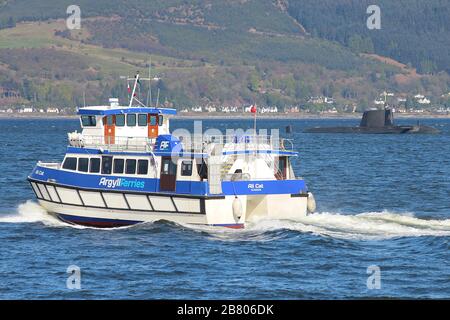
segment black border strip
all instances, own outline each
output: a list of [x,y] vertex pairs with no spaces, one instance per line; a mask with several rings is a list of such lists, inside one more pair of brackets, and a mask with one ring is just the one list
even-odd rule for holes
[[[105,200],[102,194],[101,193],[101,192],[90,191],[84,190],[78,190],[79,195],[82,200],[83,204],[85,204],[85,200],[84,202],[83,197],[81,193],[82,192],[88,192],[95,193],[99,193],[101,198],[104,205],[104,207],[102,207],[106,209],[108,208]],[[63,187],[61,186],[61,188],[65,188]],[[55,189],[57,189],[56,186]]]
[[[44,198],[39,200],[62,205],[67,205],[79,207],[101,209],[109,209],[127,211],[131,211],[151,213],[169,213],[192,214],[199,214],[203,215],[207,213],[200,212],[179,211],[175,205],[176,211],[170,212],[172,211],[155,210],[148,195],[146,197],[150,204],[152,209],[151,211],[147,210],[137,209],[131,209],[127,200],[124,192],[113,192],[116,193],[120,193],[124,198],[127,204],[128,208],[121,208],[109,207],[104,197],[103,192],[97,191],[100,195],[105,205],[104,207],[99,206],[85,205],[80,193],[80,189],[72,188],[70,189],[75,189],[80,199],[82,204],[74,204],[70,203],[60,202],[53,201],[49,194],[49,201]],[[46,184],[42,182],[38,183],[36,182],[37,185],[42,184],[46,189]],[[173,204],[175,203],[171,196],[169,196]],[[56,186],[56,188],[66,188],[61,186]],[[201,201],[206,199],[198,199]]]
[[[56,187],[54,186],[50,186],[53,187],[54,190],[58,198],[60,203],[62,203],[61,197],[60,196],[58,192]],[[48,191],[48,188],[47,189]]]
[[82,191],[101,192],[122,193],[126,192],[128,194],[142,195],[157,196],[170,196],[182,198],[199,199],[205,199],[209,200],[218,199],[225,199],[225,196],[218,196],[198,195],[176,194],[150,192],[141,192],[118,190],[109,190],[90,188],[78,187],[55,183],[29,178],[28,177],[28,181],[42,184],[46,184],[69,189],[77,189]]
[[174,207],[176,212],[180,212],[179,211],[174,200],[172,196],[170,198],[172,203]]
[[102,207],[108,209],[109,207],[104,197],[103,192],[99,191],[101,192],[99,192],[101,197],[104,204],[104,207]]
[[301,193],[297,194],[293,194],[289,195],[293,198],[296,197],[308,197],[308,194],[306,193]]
[[83,206],[85,206],[84,200],[83,199],[80,193],[80,191],[81,190],[77,189],[76,188],[77,194]]
[[200,199],[200,213],[205,214],[206,214],[206,203],[205,199]]
[[[37,198],[38,200],[43,199],[43,197],[39,188],[38,184],[35,182],[29,181],[30,184],[33,191]],[[33,182],[36,187],[35,189],[33,186]],[[36,191],[36,189],[39,193],[39,196]]]
[[152,210],[153,211],[155,211],[154,207],[150,199],[150,196],[148,195],[144,196],[147,198],[148,203],[149,203]]
[[47,201],[44,194],[40,188],[40,185],[43,185],[44,188],[47,193],[49,199],[53,202],[44,182],[37,182],[38,187],[40,192],[41,192],[42,196],[42,199]]
[[109,209],[114,210],[127,211],[131,211],[149,213],[155,213],[176,214],[183,214],[200,215],[204,215],[204,213],[192,212],[187,212],[183,211],[173,212],[161,210],[153,210],[153,211],[138,209],[131,209],[117,208],[109,207],[89,206],[85,206],[81,205],[73,204],[60,203],[49,200],[41,199],[41,201],[63,205],[79,207],[87,208],[100,209],[107,210]]
[[123,195],[123,197],[128,209],[131,210],[132,210],[128,201],[126,197],[126,194],[125,193],[121,194]]

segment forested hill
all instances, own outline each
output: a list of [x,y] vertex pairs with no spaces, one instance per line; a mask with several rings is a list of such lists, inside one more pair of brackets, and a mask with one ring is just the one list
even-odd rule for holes
[[[350,48],[355,52],[375,53],[390,57],[406,64],[410,64],[422,73],[430,73],[445,70],[450,73],[450,0],[319,0],[289,0],[288,12],[301,23],[312,35],[337,42]],[[365,12],[369,5],[379,5],[381,12],[381,30],[369,30],[366,25],[366,19],[370,16]]]
[[[168,101],[178,108],[199,104],[243,104],[255,102],[266,105],[305,105],[311,96],[331,96],[342,106],[355,104],[361,109],[368,108],[381,91],[390,90],[406,96],[422,93],[437,99],[450,90],[449,65],[448,1],[377,0],[381,10],[381,30],[366,29],[367,7],[373,1],[359,0],[144,0],[78,0],[76,4],[81,8],[82,30],[70,30],[66,28],[67,7],[73,4],[73,0],[0,0],[0,104],[80,105],[85,91],[88,103],[103,103],[110,95],[126,99],[126,91],[118,76],[148,69],[150,62],[154,73],[165,79],[158,83],[162,101]],[[398,61],[385,59],[379,55],[392,58]]]

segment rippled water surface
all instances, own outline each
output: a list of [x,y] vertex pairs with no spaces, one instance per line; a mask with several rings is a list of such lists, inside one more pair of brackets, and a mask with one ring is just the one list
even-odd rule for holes
[[[295,164],[296,174],[305,178],[318,203],[318,213],[295,221],[262,220],[253,223],[243,230],[232,230],[172,224],[164,221],[120,229],[104,230],[69,226],[53,218],[37,205],[26,179],[37,160],[62,160],[66,144],[66,132],[79,129],[77,120],[0,120],[0,299],[138,298],[235,299],[374,298],[384,297],[403,298],[450,298],[450,120],[437,119],[421,120],[442,130],[441,135],[374,135],[306,134],[301,131],[308,126],[355,125],[359,120],[262,120],[257,123],[260,128],[280,128],[284,136],[295,139],[295,149],[301,153]],[[203,128],[248,128],[253,124],[250,120],[208,120],[203,122]],[[81,290],[66,289],[67,268],[70,264],[81,267]],[[381,289],[367,289],[367,267],[377,265],[381,271]],[[192,120],[172,120],[172,128],[192,128]],[[283,133],[286,125],[292,125],[294,133],[290,135]],[[415,123],[415,120],[403,120],[398,123]]]

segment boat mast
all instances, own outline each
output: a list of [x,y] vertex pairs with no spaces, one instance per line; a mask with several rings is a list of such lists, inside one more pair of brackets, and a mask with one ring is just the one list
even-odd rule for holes
[[[137,86],[139,79],[139,73],[138,71],[134,79],[134,84],[131,97],[129,102],[129,106],[131,109],[133,101],[135,99],[135,95]],[[140,103],[140,102],[137,98],[136,100]]]
[[[133,89],[131,94],[131,98],[129,100],[129,105],[127,105],[131,108],[135,100],[140,106],[145,107],[150,107],[151,101],[151,81],[158,81],[161,79],[157,77],[156,77],[152,79],[151,77],[147,78],[141,78],[139,73],[138,71],[136,75],[134,78],[126,77],[120,77],[122,78],[126,78],[127,81],[134,81]],[[140,85],[140,81],[149,81],[150,92],[148,97],[147,98],[147,105],[140,101],[136,96],[136,92],[138,88],[137,86]],[[158,100],[159,98],[159,92],[158,94]],[[149,99],[150,97],[150,105],[149,103]],[[150,69],[149,72],[151,73]]]
[[[152,98],[152,94],[151,81],[149,81],[149,90],[147,96],[147,106],[149,107],[151,106]],[[151,58],[150,56],[149,67],[149,79],[151,79]]]

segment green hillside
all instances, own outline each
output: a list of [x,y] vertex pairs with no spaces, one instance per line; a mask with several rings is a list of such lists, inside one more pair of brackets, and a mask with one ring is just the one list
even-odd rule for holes
[[[432,66],[433,72],[418,75],[413,68],[396,63],[384,63],[380,57],[360,54],[368,52],[390,55],[379,48],[378,42],[373,39],[373,50],[365,50],[363,45],[368,38],[363,32],[360,39],[350,32],[341,38],[331,22],[331,14],[322,16],[312,9],[324,11],[323,3],[333,9],[334,3],[340,3],[346,11],[347,5],[356,10],[352,0],[326,1],[319,3],[306,0],[273,0],[169,0],[162,1],[120,0],[78,1],[82,15],[82,29],[70,31],[65,25],[66,9],[73,2],[64,0],[42,0],[34,2],[22,0],[0,0],[0,52],[0,105],[31,103],[37,105],[57,104],[63,106],[80,106],[85,91],[88,103],[104,103],[110,95],[126,99],[125,83],[118,80],[120,75],[130,75],[139,70],[146,73],[151,59],[153,71],[164,79],[152,89],[161,91],[161,100],[170,102],[177,108],[206,103],[231,104],[258,103],[264,105],[306,105],[309,97],[319,95],[332,96],[342,109],[346,105],[357,104],[360,109],[368,108],[380,92],[387,89],[406,94],[424,93],[437,97],[449,91],[450,81],[447,73],[439,73],[446,60],[440,56],[432,56],[430,51],[429,61],[421,64]],[[401,61],[415,66],[415,62],[406,56]],[[313,22],[314,17],[322,17],[322,23]],[[417,52],[417,60],[426,62]],[[343,23],[342,16],[336,23]]]
[[[335,41],[350,48],[356,52],[373,52],[393,58],[406,64],[411,64],[422,73],[435,73],[442,70],[450,72],[450,1],[446,0],[379,0],[375,1],[371,0],[290,0],[288,12],[295,18],[312,34],[319,38]],[[381,12],[381,30],[369,30],[366,25],[367,18],[366,9],[373,4],[379,5]],[[366,45],[361,45],[364,41]]]

